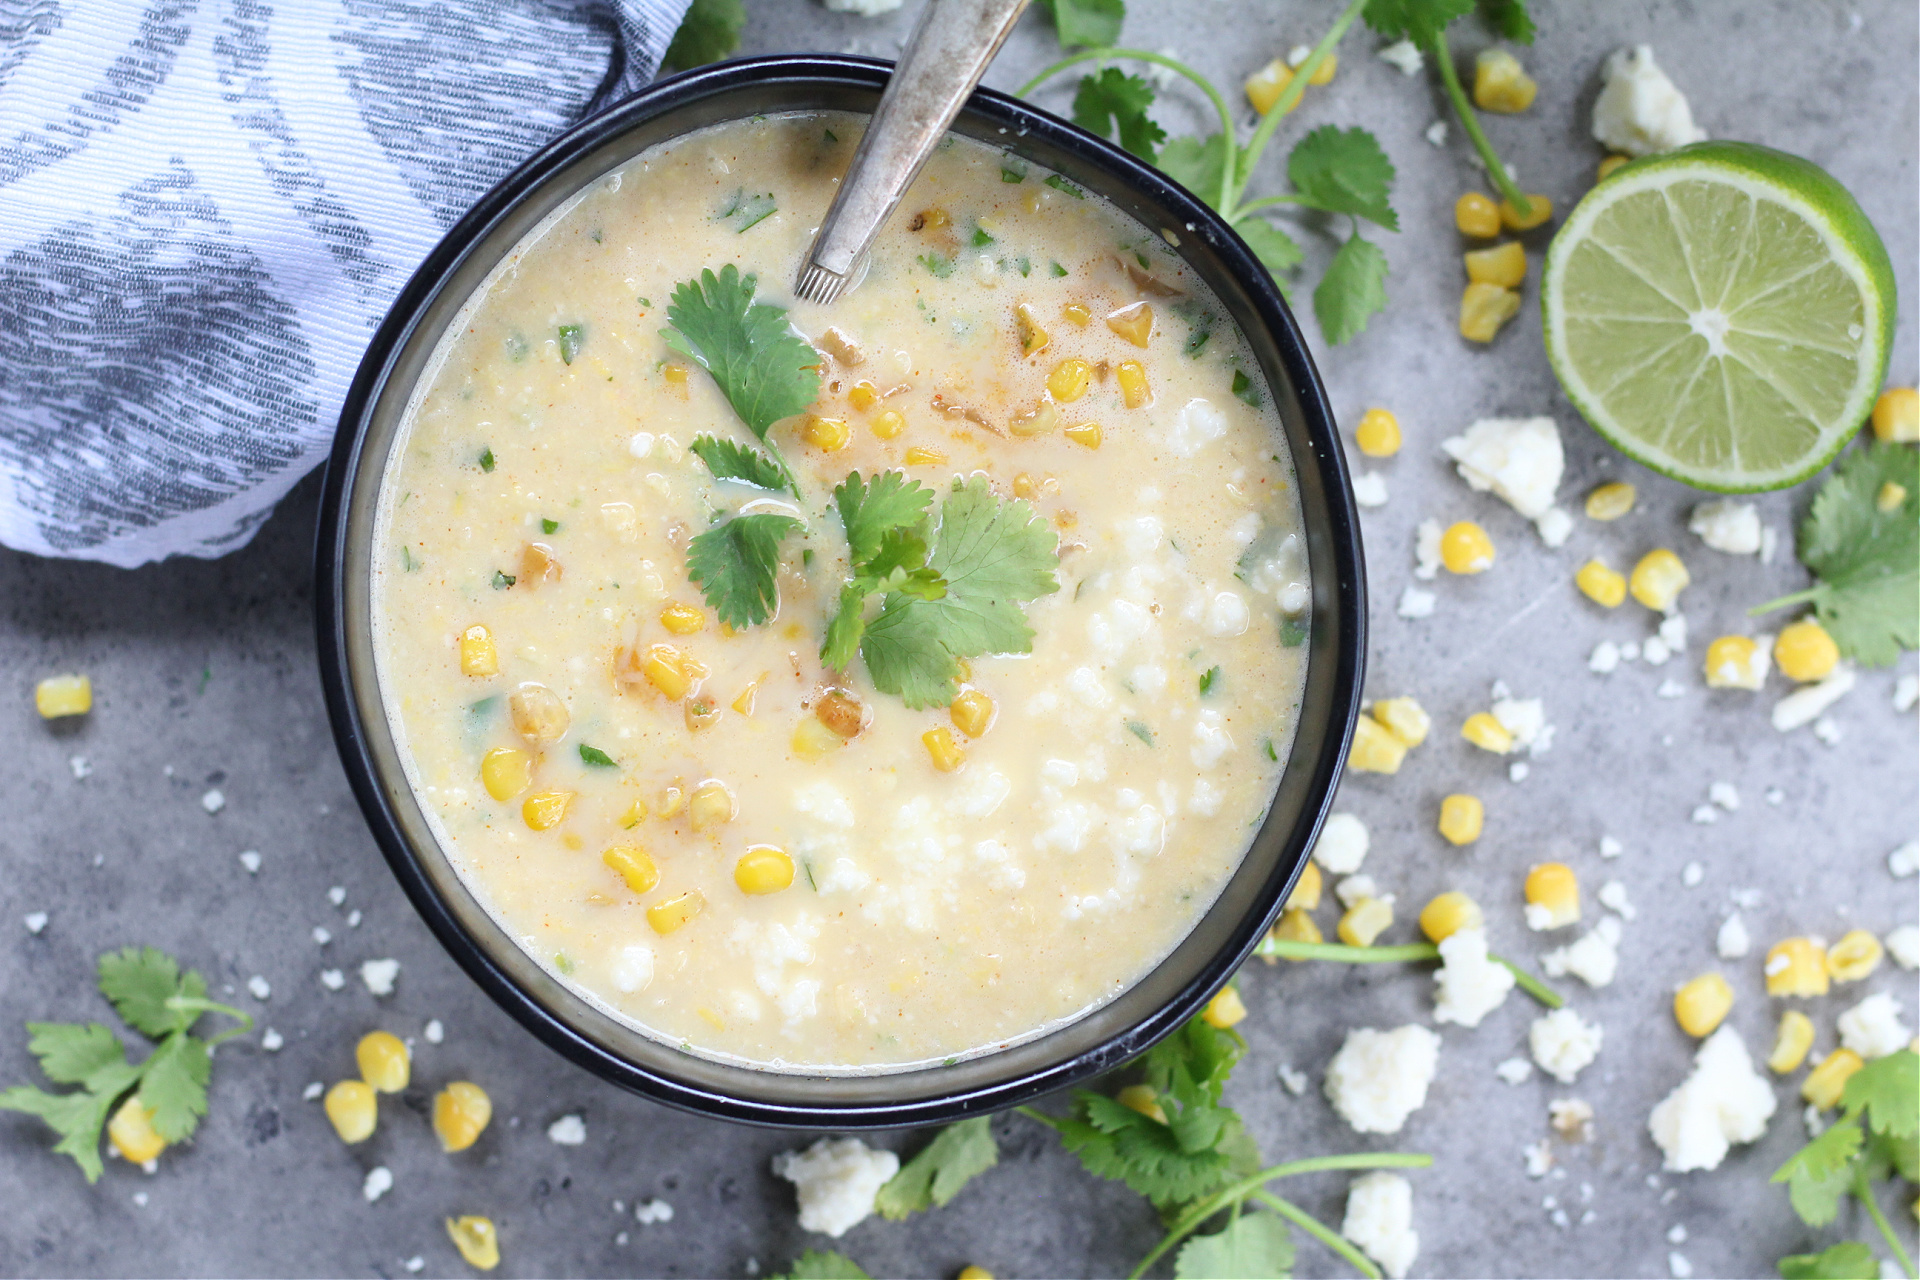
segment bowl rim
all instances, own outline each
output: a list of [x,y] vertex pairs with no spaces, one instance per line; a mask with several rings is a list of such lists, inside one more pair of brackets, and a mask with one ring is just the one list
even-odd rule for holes
[[[1308,723],[1303,709],[1275,794],[1297,786],[1303,798],[1267,876],[1220,946],[1161,1005],[1090,1047],[987,1083],[890,1100],[806,1102],[748,1096],[752,1090],[711,1087],[621,1056],[590,1038],[522,986],[453,914],[406,835],[381,781],[351,677],[348,597],[354,586],[348,545],[355,491],[371,484],[376,503],[386,455],[362,476],[368,434],[398,358],[428,308],[493,225],[577,161],[650,120],[767,82],[878,93],[893,68],[890,62],[848,55],[784,54],[717,63],[663,79],[563,132],[488,191],[445,234],[401,289],[372,337],[348,390],[324,478],[315,550],[316,626],[324,698],[342,765],[376,842],[422,919],[460,966],[504,1010],[551,1048],[600,1077],[678,1109],[735,1121],[785,1128],[877,1129],[928,1125],[999,1111],[1083,1081],[1132,1058],[1181,1026],[1239,969],[1281,909],[1329,811],[1360,707],[1367,631],[1366,590],[1360,531],[1342,443],[1307,344],[1267,270],[1222,218],[1170,178],[1112,144],[1019,99],[982,87],[963,108],[962,119],[982,120],[1013,140],[1031,137],[1112,180],[1196,239],[1230,276],[1270,340],[1308,446],[1287,426],[1308,534],[1313,600],[1302,708],[1317,681],[1325,681],[1325,724],[1307,756]],[[966,1061],[991,1061],[1052,1038],[1125,999],[1124,992],[1058,1030]],[[936,1066],[856,1078],[881,1083],[937,1076]],[[817,1078],[734,1066],[743,1082]],[[1326,522],[1316,546],[1309,479]],[[1271,810],[1249,847],[1248,861],[1275,821]],[[1227,886],[1188,936],[1229,902]],[[443,329],[423,339],[432,349]],[[1180,954],[1185,938],[1160,964]],[[1154,977],[1150,969],[1128,992]]]

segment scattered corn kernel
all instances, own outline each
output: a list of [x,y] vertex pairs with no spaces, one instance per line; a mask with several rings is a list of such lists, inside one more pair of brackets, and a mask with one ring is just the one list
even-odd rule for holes
[[469,1215],[446,1219],[446,1227],[450,1238],[465,1261],[480,1270],[491,1270],[498,1265],[500,1258],[497,1235],[490,1219],[480,1216]]
[[1623,602],[1627,594],[1627,578],[1597,559],[1590,559],[1576,572],[1575,583],[1581,592],[1596,603],[1606,608],[1615,608]]
[[1362,715],[1357,719],[1348,762],[1348,767],[1357,771],[1390,774],[1397,773],[1408,749],[1405,743],[1369,715]]
[[1484,928],[1484,916],[1480,907],[1471,897],[1460,891],[1448,891],[1435,896],[1419,914],[1419,926],[1430,941],[1437,944],[1459,931]]
[[1344,913],[1337,927],[1337,934],[1341,941],[1350,946],[1368,946],[1393,923],[1392,903],[1380,898],[1369,897],[1361,900]]
[[1150,303],[1138,302],[1118,309],[1107,316],[1106,322],[1109,329],[1137,347],[1147,348],[1153,331],[1154,314]]
[[1830,1054],[1811,1070],[1803,1082],[1801,1090],[1802,1098],[1820,1110],[1830,1109],[1838,1105],[1842,1098],[1847,1080],[1865,1065],[1860,1056],[1851,1049],[1841,1048]]
[[1245,1019],[1248,1012],[1236,989],[1230,985],[1221,989],[1209,1002],[1201,1016],[1207,1024],[1221,1030],[1229,1029]]
[[484,625],[476,624],[466,629],[461,635],[459,643],[460,667],[462,675],[473,677],[494,676],[498,671],[497,647],[488,628]]
[[562,576],[562,570],[551,546],[543,543],[527,543],[522,548],[517,584],[523,588],[533,588],[546,581],[559,581]]
[[1077,444],[1090,449],[1099,449],[1103,436],[1102,429],[1098,423],[1089,421],[1063,429],[1063,435]]
[[1608,155],[1599,162],[1596,174],[1597,180],[1604,180],[1624,165],[1630,162],[1630,158],[1622,155]]
[[903,432],[907,425],[905,417],[899,412],[889,408],[873,414],[869,422],[869,428],[876,437],[883,440],[895,438]]
[[675,602],[664,606],[659,616],[662,626],[668,631],[677,635],[686,635],[696,633],[703,629],[706,623],[706,612],[699,607]]
[[1371,457],[1389,457],[1397,454],[1402,444],[1402,437],[1397,418],[1392,412],[1381,408],[1370,408],[1363,415],[1355,431],[1356,443],[1362,454]]
[[1800,1066],[1811,1048],[1816,1031],[1810,1019],[1801,1011],[1789,1009],[1782,1014],[1778,1024],[1773,1048],[1767,1060],[1767,1066],[1776,1074],[1788,1074]]
[[1316,909],[1320,902],[1323,890],[1323,876],[1317,863],[1307,860],[1284,905],[1290,910],[1299,909],[1310,911]]
[[934,768],[942,772],[952,772],[964,764],[965,750],[955,739],[951,731],[944,727],[939,727],[922,734],[921,739],[927,750]]
[[1495,555],[1493,544],[1483,528],[1470,521],[1459,521],[1448,527],[1442,536],[1441,547],[1442,562],[1450,572],[1460,575],[1478,574],[1493,566]]
[[862,380],[857,382],[848,390],[848,403],[852,409],[863,412],[873,407],[880,399],[878,391],[873,382]]
[[1697,977],[1680,987],[1675,994],[1673,1004],[1675,1018],[1682,1029],[1690,1035],[1701,1039],[1712,1033],[1721,1023],[1731,1009],[1734,997],[1732,989],[1723,976],[1716,971]]
[[735,712],[744,716],[751,716],[754,710],[760,679],[756,679],[749,682],[736,697],[730,705]]
[[1829,989],[1830,977],[1824,947],[1807,937],[1792,937],[1775,944],[1768,952],[1764,967],[1768,996],[1808,997],[1825,995]]
[[1323,60],[1315,69],[1308,79],[1307,83],[1312,86],[1323,86],[1332,82],[1337,72],[1338,58],[1333,52],[1329,51]]
[[128,1097],[115,1112],[107,1126],[108,1137],[115,1150],[130,1163],[141,1165],[158,1158],[168,1143],[152,1126],[153,1111],[142,1104],[137,1093]]
[[342,1141],[349,1144],[361,1142],[373,1134],[377,1121],[376,1095],[372,1087],[363,1080],[344,1080],[331,1087],[324,1096],[322,1108]]
[[1069,358],[1060,362],[1048,376],[1046,380],[1047,387],[1054,400],[1061,403],[1069,403],[1083,397],[1091,385],[1093,369],[1087,361],[1077,358]]
[[90,677],[85,675],[52,676],[39,681],[35,688],[35,702],[38,713],[45,719],[50,719],[85,714],[90,711],[92,699]]
[[1293,72],[1282,57],[1277,57],[1245,79],[1243,87],[1249,102],[1262,117],[1271,111],[1279,98],[1293,78]]
[[1469,281],[1514,289],[1522,285],[1527,273],[1527,264],[1523,247],[1516,241],[1510,241],[1495,247],[1467,252],[1463,255]]
[[1828,949],[1826,959],[1829,975],[1836,982],[1852,982],[1865,978],[1877,968],[1884,954],[1884,949],[1878,938],[1872,933],[1863,929],[1852,929]]
[[1890,513],[1899,508],[1906,499],[1908,491],[1904,486],[1892,481],[1885,481],[1878,492],[1875,499],[1876,509],[1883,513]]
[[957,1276],[956,1280],[995,1280],[993,1274],[984,1268],[977,1265],[971,1264],[961,1269]]
[[1370,715],[1409,748],[1417,747],[1425,741],[1431,729],[1431,717],[1412,696],[1378,700],[1372,706]]
[[1143,363],[1129,360],[1121,362],[1115,367],[1115,375],[1122,394],[1124,406],[1129,409],[1144,407],[1152,401],[1152,394],[1148,376]]
[[1497,235],[1500,229],[1500,209],[1491,198],[1479,192],[1469,191],[1459,196],[1455,208],[1456,228],[1463,234],[1478,238],[1491,238]]
[[792,884],[794,877],[794,865],[790,856],[780,847],[768,845],[751,846],[737,861],[734,872],[735,884],[744,892],[751,895],[762,895],[784,890]]
[[1270,931],[1272,937],[1280,941],[1299,942],[1313,944],[1324,942],[1324,937],[1317,924],[1305,908],[1289,907]]
[[1522,299],[1516,291],[1495,285],[1475,282],[1468,284],[1463,292],[1460,308],[1458,328],[1462,337],[1474,342],[1490,343],[1502,327],[1518,313]]
[[1063,308],[1063,316],[1071,323],[1078,327],[1084,327],[1089,324],[1092,317],[1091,309],[1086,305],[1079,303],[1068,303]]
[[1463,724],[1460,735],[1473,744],[1493,753],[1504,754],[1512,750],[1514,743],[1513,735],[1490,713],[1482,712],[1471,715]]
[[657,886],[660,876],[655,860],[644,850],[634,844],[619,844],[608,847],[602,854],[602,863],[620,876],[630,891],[636,894],[645,894]]
[[1021,303],[1015,308],[1016,323],[1023,354],[1031,356],[1045,349],[1051,341],[1048,332],[1039,322],[1037,314],[1030,303]]
[[674,646],[662,643],[649,645],[640,667],[646,681],[670,701],[677,701],[692,691],[700,677],[705,674],[704,668]]
[[1797,682],[1805,683],[1821,680],[1831,674],[1840,659],[1837,644],[1819,623],[1809,618],[1790,624],[1781,631],[1774,644],[1773,656],[1782,673]]
[[791,741],[791,749],[799,758],[810,763],[817,762],[844,745],[847,739],[834,731],[814,716],[810,715],[803,718],[795,728]]
[[689,371],[685,366],[674,364],[666,364],[660,369],[664,380],[671,384],[685,384],[688,379]]
[[1524,217],[1510,200],[1502,199],[1499,204],[1499,214],[1502,225],[1511,231],[1526,231],[1545,223],[1552,218],[1552,202],[1546,195],[1534,193],[1524,193],[1529,209]]
[[1643,556],[1630,573],[1629,591],[1633,598],[1646,607],[1663,613],[1671,611],[1680,593],[1690,582],[1690,575],[1682,561],[1671,550],[1659,547]]
[[968,690],[956,697],[949,707],[950,715],[955,725],[970,738],[979,738],[986,732],[993,718],[995,704],[990,696],[978,690]]
[[525,751],[513,748],[494,748],[485,753],[482,760],[480,774],[485,790],[495,800],[507,800],[524,790],[531,782],[531,756]]
[[1454,846],[1462,846],[1477,840],[1482,833],[1484,822],[1484,805],[1478,797],[1468,794],[1457,793],[1446,796],[1442,802],[1438,824],[1439,833]]
[[640,800],[634,800],[618,821],[622,829],[630,830],[646,819],[649,813],[649,809],[645,802]]
[[1157,1094],[1151,1086],[1144,1084],[1134,1084],[1121,1089],[1114,1099],[1127,1108],[1164,1124],[1168,1119],[1157,1101]]
[[538,831],[548,830],[564,821],[576,794],[570,790],[550,789],[532,794],[523,802],[522,809],[523,818],[529,828]]
[[454,1081],[437,1093],[433,1101],[432,1127],[444,1151],[450,1153],[465,1150],[472,1146],[490,1121],[492,1111],[490,1098],[479,1086],[467,1081]]
[[946,460],[946,455],[936,450],[915,446],[907,449],[904,460],[909,466],[943,464]]
[[520,685],[508,698],[510,720],[515,730],[531,744],[543,746],[556,742],[566,734],[570,724],[570,717],[565,702],[547,686],[530,682]]
[[647,910],[646,915],[650,926],[660,935],[669,935],[685,925],[699,914],[704,907],[704,896],[697,890],[690,890],[658,903]]
[[1059,423],[1059,412],[1052,403],[1043,403],[1031,410],[1009,418],[1008,429],[1014,437],[1031,438],[1051,433]]
[[809,415],[801,431],[801,437],[805,443],[824,452],[835,452],[845,447],[850,439],[850,429],[844,420],[815,415]]
[[710,779],[703,782],[693,790],[688,803],[689,822],[694,830],[699,831],[731,822],[736,812],[734,797],[724,783],[716,779]]
[[355,1057],[362,1080],[379,1093],[396,1093],[405,1089],[410,1079],[410,1056],[405,1043],[391,1033],[383,1031],[373,1031],[362,1037],[356,1046]]
[[1610,521],[1624,517],[1634,509],[1638,492],[1632,483],[1615,481],[1600,485],[1591,491],[1585,500],[1584,510],[1588,518],[1598,521]]
[[680,813],[686,803],[686,795],[683,789],[675,784],[662,789],[658,799],[659,817],[663,820],[670,820]]
[[1729,635],[1716,638],[1708,645],[1703,663],[1705,681],[1710,688],[1758,689],[1764,681],[1764,670],[1755,666],[1755,659],[1758,649],[1755,640],[1745,636]]
[[1529,928],[1538,931],[1556,929],[1578,922],[1581,912],[1579,885],[1572,868],[1560,863],[1542,863],[1531,868],[1524,883],[1525,917]]
[[936,206],[922,211],[916,216],[910,226],[911,230],[917,231],[927,228],[941,229],[951,225],[951,217],[944,208]]
[[1871,417],[1873,432],[1878,440],[1911,444],[1920,441],[1920,390],[1913,388],[1890,388],[1882,393],[1876,402]]
[[1474,103],[1482,110],[1511,114],[1525,110],[1534,102],[1538,85],[1524,70],[1517,58],[1505,49],[1489,48],[1480,52],[1476,59],[1473,92]]

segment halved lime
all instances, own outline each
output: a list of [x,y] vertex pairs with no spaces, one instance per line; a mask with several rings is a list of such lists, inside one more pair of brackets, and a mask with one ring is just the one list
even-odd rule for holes
[[1552,242],[1543,272],[1542,297],[1546,349],[1556,374],[1576,407],[1603,436],[1634,459],[1698,488],[1730,493],[1790,486],[1821,469],[1865,421],[1885,375],[1895,316],[1895,284],[1886,248],[1856,202],[1836,180],[1808,161],[1752,144],[1707,142],[1635,162],[1616,171],[1583,198]]

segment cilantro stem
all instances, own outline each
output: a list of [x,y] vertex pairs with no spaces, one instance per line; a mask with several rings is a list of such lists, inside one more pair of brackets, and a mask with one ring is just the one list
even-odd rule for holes
[[1532,215],[1531,205],[1525,194],[1520,191],[1488,139],[1462,86],[1443,32],[1436,34],[1428,53],[1438,66],[1445,90],[1463,126],[1485,166],[1490,179],[1523,220]]
[[1820,584],[1802,591],[1790,594],[1753,607],[1747,611],[1747,616],[1753,617],[1793,605],[1812,602],[1819,599],[1824,590],[1824,584]]
[[1226,187],[1220,212],[1230,223],[1237,222],[1251,207],[1234,207],[1263,151],[1281,119],[1300,101],[1310,78],[1350,27],[1358,19],[1368,0],[1351,0],[1346,9],[1303,61],[1293,69],[1293,75],[1273,105],[1262,118],[1241,154],[1238,181],[1231,181],[1233,174],[1229,172],[1230,185]]
[[1852,1193],[1861,1203],[1894,1254],[1902,1272],[1915,1280],[1920,1280],[1920,1274],[1884,1215],[1874,1196],[1872,1186],[1867,1176],[1866,1161],[1855,1160]]
[[207,1039],[207,1046],[211,1049],[226,1041],[249,1033],[254,1025],[253,1017],[240,1009],[202,998],[175,995],[167,998],[165,1004],[167,1008],[183,1012],[218,1013],[238,1020],[240,1025]]
[[1381,1274],[1377,1267],[1347,1239],[1283,1198],[1264,1190],[1256,1190],[1251,1197],[1265,1204],[1276,1213],[1294,1223],[1346,1260],[1370,1280],[1381,1280]]
[[[1292,960],[1320,960],[1350,963],[1376,963],[1407,962],[1440,959],[1439,950],[1435,944],[1421,943],[1382,947],[1353,947],[1342,944],[1287,941],[1268,937],[1259,944],[1256,955]],[[1489,958],[1505,966],[1514,976],[1518,985],[1543,1006],[1553,1010],[1562,1007],[1565,1001],[1553,989],[1524,969],[1510,961],[1490,952]]]

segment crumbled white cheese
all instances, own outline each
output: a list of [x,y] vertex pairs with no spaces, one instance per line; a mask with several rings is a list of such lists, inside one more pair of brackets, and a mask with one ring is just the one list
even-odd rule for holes
[[262,855],[256,850],[247,850],[238,854],[238,860],[246,871],[250,874],[257,874],[262,864]]
[[1665,699],[1675,699],[1685,696],[1687,689],[1685,685],[1676,680],[1670,678],[1663,681],[1656,691],[1656,696]]
[[424,1036],[428,1043],[437,1045],[443,1043],[445,1035],[443,1023],[438,1019],[432,1019],[427,1022],[424,1028]]
[[1684,651],[1687,643],[1688,627],[1685,616],[1676,612],[1663,618],[1657,629],[1658,638],[1663,642],[1670,652],[1676,654]]
[[1838,744],[1843,735],[1837,723],[1830,716],[1822,716],[1813,723],[1812,730],[1813,736],[1822,743],[1830,747]]
[[405,1260],[402,1266],[411,1274],[417,1274],[425,1269],[425,1258],[419,1254]]
[[1517,761],[1509,764],[1508,771],[1510,781],[1518,784],[1530,775],[1530,766],[1524,762]]
[[1302,1096],[1309,1084],[1309,1079],[1305,1072],[1296,1069],[1287,1063],[1281,1063],[1277,1069],[1277,1077],[1285,1089],[1294,1096]]
[[[1224,590],[1216,593],[1208,603],[1205,616],[1205,626],[1208,634],[1217,637],[1227,637],[1240,635],[1246,631],[1250,622],[1250,612],[1245,598],[1235,591]],[[1144,695],[1152,696],[1147,690],[1141,690]]]
[[72,775],[76,781],[83,780],[92,774],[93,770],[91,765],[85,756],[75,755],[69,758],[69,765]]
[[875,1194],[899,1170],[899,1158],[890,1151],[870,1149],[859,1139],[821,1139],[804,1151],[780,1153],[772,1159],[772,1173],[795,1184],[801,1228],[838,1238],[873,1212]]
[[1362,901],[1380,897],[1378,887],[1371,876],[1360,874],[1345,877],[1336,884],[1335,893],[1344,908],[1350,909]]
[[203,809],[210,815],[217,814],[226,806],[226,800],[223,793],[217,789],[210,789],[202,795],[200,802]]
[[274,1028],[268,1027],[264,1032],[261,1038],[261,1046],[264,1051],[271,1052],[276,1052],[284,1046],[284,1037]]
[[1718,822],[1720,811],[1710,804],[1702,804],[1695,807],[1690,814],[1690,820],[1694,823],[1702,825],[1710,825]]
[[1599,855],[1604,859],[1618,858],[1624,851],[1624,847],[1620,841],[1609,835],[1602,835],[1598,847]]
[[1913,674],[1906,674],[1898,677],[1892,699],[1892,703],[1895,710],[1902,713],[1913,710],[1920,701],[1920,677]]
[[1310,56],[1312,51],[1310,46],[1302,44],[1294,46],[1289,52],[1286,59],[1288,67],[1298,67]]
[[1694,1275],[1694,1269],[1686,1256],[1676,1251],[1669,1251],[1667,1259],[1671,1280],[1690,1280]]
[[1398,617],[1411,620],[1423,619],[1432,616],[1437,600],[1436,593],[1409,585],[1404,589],[1397,606]]
[[400,969],[400,964],[397,960],[389,958],[365,961],[360,968],[360,976],[367,989],[378,998],[392,994]]
[[1572,974],[1594,988],[1604,987],[1612,982],[1617,971],[1620,924],[1614,917],[1604,917],[1593,929],[1573,943],[1545,954],[1540,960],[1548,976],[1556,977]]
[[1495,1068],[1496,1074],[1509,1085],[1518,1085],[1525,1082],[1532,1075],[1533,1065],[1524,1058],[1515,1056],[1501,1061]]
[[1672,657],[1672,651],[1664,639],[1656,635],[1650,638],[1641,646],[1640,655],[1647,664],[1653,666],[1664,665]]
[[1364,1027],[1351,1030],[1326,1070],[1325,1091],[1336,1111],[1358,1132],[1397,1133],[1411,1113],[1423,1105],[1438,1062],[1439,1036],[1422,1026],[1412,1024],[1387,1032]]
[[1433,975],[1437,985],[1434,1017],[1437,1022],[1452,1023],[1470,1028],[1477,1027],[1486,1015],[1501,1004],[1515,985],[1515,976],[1506,966],[1488,958],[1485,929],[1461,929],[1438,944],[1443,967]]
[[1550,749],[1555,727],[1546,723],[1541,699],[1514,699],[1510,697],[1498,697],[1491,706],[1491,715],[1514,737],[1514,750],[1525,750],[1531,755],[1540,755]]
[[23,918],[23,923],[30,934],[39,935],[46,927],[50,918],[47,912],[37,911],[26,914]]
[[1728,812],[1738,811],[1741,801],[1737,787],[1732,782],[1716,781],[1709,785],[1708,794],[1710,801]]
[[1641,646],[1636,642],[1628,642],[1620,646],[1620,654],[1623,661],[1631,662],[1639,660],[1641,656]]
[[329,944],[332,938],[331,932],[323,926],[317,926],[311,931],[311,936],[315,944],[323,947]]
[[864,17],[875,17],[895,11],[902,6],[903,0],[823,0],[825,8],[834,12],[850,13]]
[[1897,878],[1903,878],[1915,875],[1920,869],[1920,841],[1910,841],[1888,854],[1887,865],[1890,873]]
[[1312,850],[1312,857],[1325,871],[1337,875],[1351,875],[1359,870],[1369,850],[1370,840],[1368,829],[1356,815],[1341,812],[1329,816]]
[[311,1082],[303,1091],[302,1096],[304,1100],[311,1101],[318,1100],[324,1095],[324,1085],[319,1082]]
[[1444,120],[1434,120],[1425,131],[1424,136],[1429,144],[1437,148],[1442,148],[1446,145],[1449,135],[1449,123]]
[[1693,509],[1688,527],[1709,548],[1731,555],[1755,555],[1761,550],[1762,528],[1757,509],[1753,504],[1723,499],[1700,504]]
[[1617,913],[1625,920],[1631,921],[1638,914],[1629,899],[1623,882],[1613,878],[1602,885],[1597,896],[1601,905]]
[[1562,1007],[1535,1019],[1529,1029],[1529,1048],[1534,1060],[1543,1071],[1562,1083],[1572,1083],[1579,1073],[1596,1058],[1601,1047],[1603,1032],[1599,1024],[1585,1022],[1571,1007]]
[[611,979],[616,989],[625,995],[645,990],[650,984],[654,975],[655,957],[651,948],[644,945],[635,944],[622,947],[611,969]]
[[[1525,1147],[1522,1152],[1527,1174],[1536,1179],[1544,1177],[1553,1167],[1555,1162],[1549,1141],[1544,1137]],[[1554,1202],[1549,1198],[1549,1204]]]
[[1753,636],[1753,648],[1744,660],[1734,657],[1724,658],[1717,667],[1706,673],[1710,682],[1723,686],[1756,691],[1763,687],[1772,666],[1772,650],[1774,637],[1770,632]]
[[658,1198],[636,1204],[634,1211],[635,1220],[643,1225],[653,1225],[672,1221],[674,1214],[673,1205]]
[[[1548,1105],[1550,1127],[1569,1142],[1584,1142],[1590,1138],[1594,1111],[1590,1104],[1580,1098],[1552,1099]],[[1582,1185],[1582,1200],[1591,1199],[1591,1185]]]
[[552,1142],[558,1145],[573,1146],[582,1145],[586,1139],[586,1128],[583,1118],[577,1114],[570,1113],[555,1120],[547,1129],[547,1135]]
[[1180,411],[1168,436],[1168,447],[1174,455],[1183,458],[1191,458],[1204,447],[1224,435],[1227,429],[1227,419],[1221,411],[1204,398],[1196,398],[1189,401]]
[[1910,971],[1920,967],[1920,928],[1908,923],[1888,933],[1884,939],[1886,951],[1900,967]]
[[1593,649],[1588,660],[1589,671],[1600,674],[1609,674],[1618,668],[1621,660],[1621,652],[1618,645],[1610,641],[1601,641]]
[[1868,997],[1839,1016],[1837,1024],[1843,1046],[1866,1059],[1882,1057],[1904,1048],[1913,1034],[1899,1019],[1900,1004],[1892,995],[1883,992]]
[[1730,1024],[1721,1026],[1698,1048],[1690,1076],[1653,1109],[1649,1121],[1649,1132],[1664,1154],[1663,1168],[1675,1172],[1717,1168],[1734,1142],[1753,1142],[1763,1134],[1777,1104],[1771,1084],[1756,1072],[1744,1043]]
[[1388,490],[1384,476],[1376,472],[1362,472],[1354,475],[1352,482],[1352,489],[1356,503],[1363,508],[1380,508],[1388,503]]
[[363,1182],[363,1195],[365,1200],[370,1203],[377,1201],[392,1188],[394,1180],[390,1170],[384,1166],[376,1166],[365,1175]]
[[1697,861],[1690,861],[1682,867],[1681,878],[1682,884],[1687,888],[1697,887],[1704,879],[1704,869],[1702,864]]
[[1405,1278],[1418,1252],[1419,1236],[1412,1226],[1411,1186],[1403,1176],[1375,1171],[1355,1179],[1350,1186],[1341,1233],[1359,1247],[1394,1280]]
[[1772,709],[1771,719],[1774,729],[1784,733],[1814,721],[1854,687],[1857,677],[1851,666],[1842,664],[1821,681],[1804,686],[1782,698]]
[[338,991],[344,986],[345,978],[341,970],[337,969],[327,969],[320,972],[319,979],[323,986],[332,991]]
[[1574,528],[1573,516],[1557,506],[1550,508],[1535,519],[1533,523],[1544,544],[1551,549],[1557,549],[1565,545]]
[[1431,580],[1435,578],[1442,564],[1441,546],[1443,531],[1437,519],[1426,519],[1419,524],[1416,531],[1415,555],[1416,559],[1415,577],[1422,580]]
[[1677,1224],[1668,1230],[1666,1238],[1670,1244],[1678,1245],[1685,1243],[1688,1238],[1688,1232],[1685,1226],[1681,1224]]
[[1602,70],[1604,85],[1591,113],[1593,137],[1614,152],[1639,157],[1705,140],[1708,135],[1695,125],[1687,99],[1656,64],[1650,46],[1641,45],[1631,49],[1623,48],[1610,55]]
[[247,986],[249,992],[256,1000],[265,1001],[271,997],[271,986],[263,976],[255,975],[248,979]]
[[1458,473],[1475,492],[1491,491],[1529,520],[1537,520],[1550,510],[1564,467],[1564,454],[1557,429],[1551,417],[1493,418],[1477,420],[1461,435],[1442,441],[1442,450],[1455,461]]
[[1751,944],[1750,936],[1742,918],[1737,912],[1724,919],[1716,934],[1715,946],[1717,954],[1722,958],[1730,960],[1742,958],[1750,952]]
[[330,903],[336,907],[343,905],[346,897],[346,889],[341,886],[333,886],[326,892]]
[[1420,49],[1409,39],[1403,39],[1384,46],[1375,52],[1377,57],[1395,67],[1408,77],[1416,76],[1424,68],[1424,58]]

